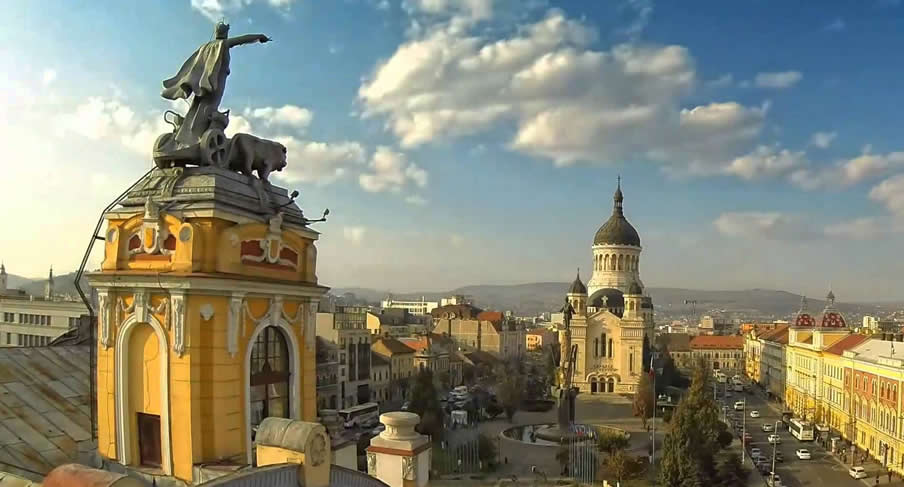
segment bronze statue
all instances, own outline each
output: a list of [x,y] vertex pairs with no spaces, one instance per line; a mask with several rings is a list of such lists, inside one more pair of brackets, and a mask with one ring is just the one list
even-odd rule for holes
[[229,25],[219,21],[215,28],[215,38],[199,47],[184,63],[175,76],[163,81],[162,97],[171,100],[191,98],[189,111],[183,116],[171,111],[166,112],[174,115],[173,120],[166,119],[174,128],[172,133],[160,135],[155,143],[153,154],[156,164],[162,168],[189,164],[228,167],[229,143],[224,131],[228,124],[229,112],[218,112],[225,90],[226,80],[230,72],[230,49],[239,45],[270,42],[270,38],[262,34],[252,34],[228,38]]

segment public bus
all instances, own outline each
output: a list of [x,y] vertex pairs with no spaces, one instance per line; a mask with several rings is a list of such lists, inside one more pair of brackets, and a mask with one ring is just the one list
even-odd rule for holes
[[379,404],[370,402],[338,411],[338,415],[342,420],[345,428],[362,427],[367,427],[375,425],[378,421],[379,415]]
[[788,429],[795,438],[800,441],[814,441],[814,427],[812,423],[794,418],[788,423]]

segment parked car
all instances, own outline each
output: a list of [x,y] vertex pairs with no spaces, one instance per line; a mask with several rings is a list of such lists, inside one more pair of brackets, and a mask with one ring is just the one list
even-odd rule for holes
[[751,459],[755,459],[760,457],[761,451],[759,448],[753,447],[755,448],[751,448],[750,453]]
[[771,487],[780,487],[783,485],[778,474],[777,474],[772,473],[767,479],[767,485]]
[[867,475],[864,468],[859,466],[851,467],[848,472],[850,476],[856,479],[862,479],[867,477]]
[[743,411],[745,408],[745,403],[742,401],[738,401],[734,403],[734,410],[737,411]]
[[811,453],[806,449],[797,449],[795,453],[798,458],[802,460],[807,460],[811,459]]
[[745,443],[749,443],[752,442],[752,435],[749,433],[745,433],[744,436],[744,441]]
[[752,410],[749,414],[751,418],[759,418],[760,416],[760,414],[758,410]]
[[775,454],[775,461],[778,462],[783,462],[783,455],[781,451],[776,451]]
[[767,439],[770,444],[780,444],[781,442],[781,438],[779,435],[775,434],[770,434]]
[[764,423],[762,426],[762,431],[765,432],[773,432],[774,430],[773,425],[770,423]]

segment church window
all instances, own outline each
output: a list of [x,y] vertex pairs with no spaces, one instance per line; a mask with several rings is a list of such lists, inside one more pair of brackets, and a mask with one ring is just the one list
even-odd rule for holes
[[617,270],[623,270],[624,264],[624,255],[620,254],[619,253],[617,264]]
[[632,351],[629,355],[629,371],[632,372],[634,371],[634,354]]
[[604,266],[607,271],[609,267],[609,256],[607,253],[604,258]]
[[597,338],[595,339],[594,340],[594,356],[599,358],[600,354],[600,346],[599,339]]
[[602,334],[601,338],[602,348],[600,356],[605,357],[607,354],[606,337],[606,333],[602,333]]
[[608,339],[608,358],[612,358],[613,354],[613,341],[610,337],[610,339]]
[[265,417],[289,417],[289,387],[290,381],[288,345],[285,336],[282,331],[275,327],[269,325],[259,333],[253,346],[250,363],[251,407],[251,425],[254,429]]

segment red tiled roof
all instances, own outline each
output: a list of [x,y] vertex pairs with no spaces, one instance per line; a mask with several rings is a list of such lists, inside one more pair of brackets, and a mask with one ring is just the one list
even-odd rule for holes
[[857,334],[853,334],[843,338],[825,350],[826,353],[837,355],[842,355],[844,351],[852,348],[867,340],[868,336]]
[[759,337],[765,341],[770,341],[775,342],[781,344],[788,344],[788,335],[789,325],[780,325],[773,330]]
[[376,345],[382,343],[388,351],[392,354],[398,354],[413,353],[416,351],[402,342],[396,339],[388,337],[383,337],[373,344]]
[[483,311],[477,314],[477,319],[483,321],[489,321],[494,323],[498,323],[503,321],[504,317],[503,313],[499,311]]
[[689,344],[691,349],[743,349],[744,337],[740,336],[701,335],[692,338]]

